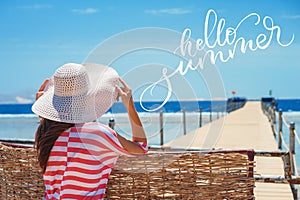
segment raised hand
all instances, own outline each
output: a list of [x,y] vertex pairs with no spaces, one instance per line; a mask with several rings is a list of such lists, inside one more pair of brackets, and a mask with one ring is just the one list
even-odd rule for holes
[[120,87],[119,85],[116,85],[116,90],[117,88],[118,94],[117,98],[118,100],[120,96],[121,98],[123,103],[126,108],[128,109],[131,103],[133,103],[132,95],[132,91],[131,89],[126,83],[123,79],[119,78],[119,82],[124,86]]
[[44,93],[44,91],[50,80],[51,79],[47,78],[40,87],[36,94],[36,100],[38,100]]

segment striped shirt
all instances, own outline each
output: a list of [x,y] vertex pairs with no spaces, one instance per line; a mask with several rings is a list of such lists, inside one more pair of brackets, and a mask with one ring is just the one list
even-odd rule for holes
[[[46,170],[44,174],[45,193],[43,199],[49,199],[53,200],[60,199],[103,199],[105,194],[106,187],[109,175],[116,162],[119,155],[134,156],[125,150],[120,143],[115,132],[112,129],[97,122],[89,123],[78,125],[69,129],[61,134],[56,141],[50,153]],[[146,141],[145,143],[138,143],[145,153],[148,149]]]

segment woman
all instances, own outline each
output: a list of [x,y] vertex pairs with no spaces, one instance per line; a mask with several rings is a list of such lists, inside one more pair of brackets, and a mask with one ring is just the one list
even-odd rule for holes
[[[95,64],[80,64],[68,63],[57,69],[53,77],[45,81],[37,94],[37,99],[32,108],[33,112],[40,116],[41,121],[36,134],[35,141],[38,157],[38,161],[43,171],[44,175],[45,192],[44,199],[103,199],[104,197],[108,177],[119,155],[123,155],[142,154],[147,152],[147,141],[144,130],[139,117],[136,111],[132,98],[131,90],[112,68],[106,66]],[[120,96],[123,103],[127,110],[132,130],[132,141],[124,138],[108,127],[97,122],[96,119],[105,113]],[[119,82],[123,85],[121,88]]]

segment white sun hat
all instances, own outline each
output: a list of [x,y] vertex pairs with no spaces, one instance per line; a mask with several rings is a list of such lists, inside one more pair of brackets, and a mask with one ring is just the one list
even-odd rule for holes
[[74,123],[84,123],[94,121],[105,113],[112,105],[116,100],[117,96],[117,92],[115,87],[118,83],[119,76],[115,70],[107,66],[99,64],[82,64],[68,63],[57,69],[55,73],[51,78],[46,90],[42,96],[33,104],[32,111],[36,114],[44,118],[59,122]]

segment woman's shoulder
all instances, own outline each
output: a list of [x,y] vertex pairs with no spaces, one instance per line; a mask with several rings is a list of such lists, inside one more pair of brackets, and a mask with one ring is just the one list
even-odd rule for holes
[[[74,135],[74,137],[80,138],[81,143],[82,142],[88,143],[97,144],[104,148],[107,148],[119,153],[120,154],[129,154],[123,148],[118,139],[117,133],[114,130],[107,126],[101,123],[97,122],[90,122],[88,123],[81,124],[77,124],[72,128],[71,129],[71,135]],[[106,147],[104,147],[100,145],[104,145]]]
[[81,132],[98,133],[102,133],[115,136],[116,137],[117,135],[115,131],[109,127],[101,123],[96,121],[97,122],[91,122],[79,124],[76,124],[71,131]]

